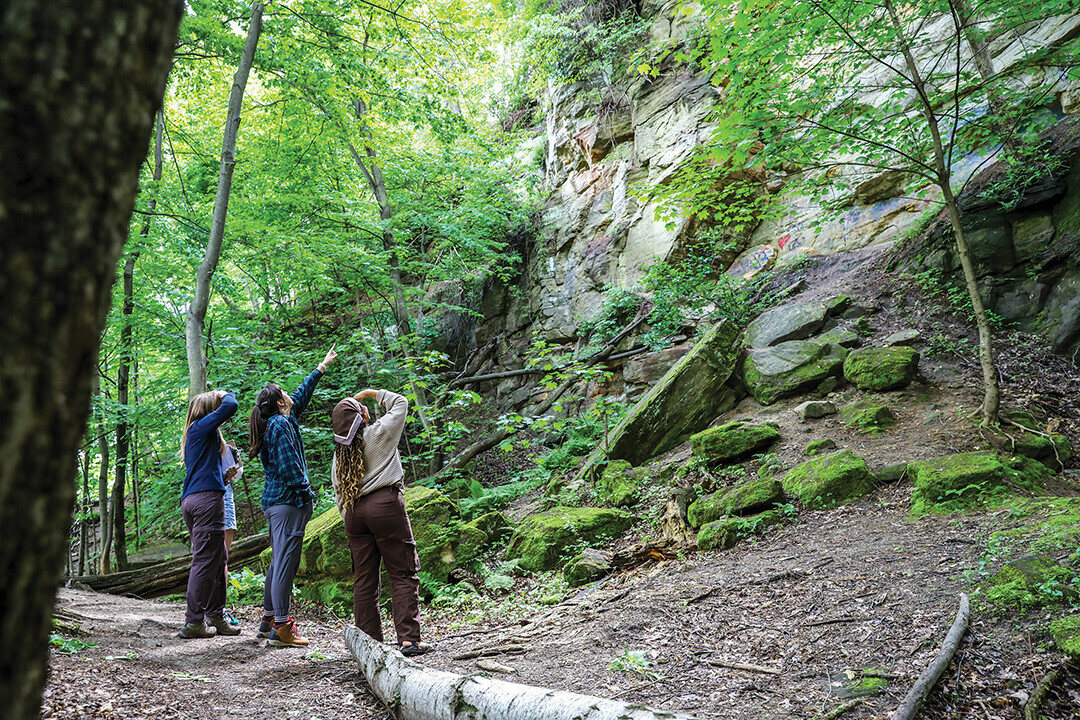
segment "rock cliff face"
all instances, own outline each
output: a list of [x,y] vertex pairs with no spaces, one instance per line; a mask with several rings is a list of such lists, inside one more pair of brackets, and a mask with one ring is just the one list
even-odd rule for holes
[[[712,140],[709,119],[722,94],[707,78],[667,65],[657,78],[641,77],[600,91],[580,84],[549,90],[543,133],[532,145],[551,193],[541,212],[539,230],[527,253],[526,272],[516,293],[500,289],[486,293],[482,310],[487,320],[478,334],[478,345],[498,333],[505,338],[536,332],[549,341],[561,343],[576,341],[580,324],[598,316],[606,287],[634,287],[651,264],[676,255],[700,230],[672,207],[658,208],[649,191],[686,166],[695,149]],[[1073,253],[1080,227],[1080,162],[1008,214],[994,211],[969,198],[966,206],[974,237],[970,242],[983,263],[986,292],[991,305],[1002,316],[1046,333],[1058,349],[1068,353],[1080,348],[1080,275],[1074,268]],[[847,211],[821,224],[819,207],[775,187],[787,212],[736,238],[730,273],[749,274],[802,253],[829,254],[898,241],[926,224],[937,210],[933,194],[895,171],[864,179],[846,199]],[[988,47],[998,70],[1015,61],[1021,43],[1057,43],[1080,34],[1079,13],[1031,25],[1022,35],[999,36]],[[1047,88],[1048,112],[1065,120],[1061,135],[1078,135],[1068,117],[1080,109],[1080,83],[1050,73],[1032,80]],[[695,18],[676,15],[673,2],[645,6],[653,18],[652,39],[672,43],[688,35]],[[958,266],[941,232],[932,248],[918,258],[917,265],[951,274]],[[640,359],[625,366],[628,377],[645,384],[655,379],[685,352],[678,349],[662,362]],[[957,159],[953,174],[962,181],[987,165],[986,153]],[[1077,154],[1069,138],[1058,138],[1063,154],[1070,163]],[[931,31],[946,37],[952,23],[945,17]]]

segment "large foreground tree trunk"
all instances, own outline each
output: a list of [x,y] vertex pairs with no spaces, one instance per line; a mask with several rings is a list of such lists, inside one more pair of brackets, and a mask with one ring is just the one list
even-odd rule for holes
[[0,5],[0,221],[3,271],[0,275],[0,338],[0,385],[6,416],[0,427],[0,578],[0,690],[6,719],[19,720],[38,717],[48,658],[47,641],[74,493],[76,452],[86,425],[90,387],[117,261],[127,235],[140,164],[146,152],[155,110],[159,107],[183,5],[179,0],[4,0]]
[[612,700],[495,680],[478,675],[463,676],[430,669],[404,658],[401,654],[354,627],[346,627],[344,631],[346,643],[359,663],[371,690],[395,718],[413,720],[574,720],[693,720],[690,716],[651,709]]

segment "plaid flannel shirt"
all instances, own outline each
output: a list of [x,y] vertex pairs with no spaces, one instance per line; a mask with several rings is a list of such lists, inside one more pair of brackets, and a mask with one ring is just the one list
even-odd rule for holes
[[268,419],[260,456],[264,470],[265,478],[261,506],[265,510],[272,506],[286,504],[301,507],[315,496],[308,478],[302,437],[298,420],[308,405],[315,387],[322,373],[316,369],[301,384],[291,396],[294,402],[289,415],[275,414]]

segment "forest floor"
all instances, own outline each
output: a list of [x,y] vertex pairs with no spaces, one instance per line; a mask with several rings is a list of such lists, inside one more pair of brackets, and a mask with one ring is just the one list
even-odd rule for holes
[[[422,608],[425,637],[437,643],[436,651],[418,659],[431,668],[465,674],[479,672],[478,653],[506,667],[501,679],[657,707],[709,719],[821,718],[853,701],[843,718],[885,718],[938,651],[958,608],[960,594],[973,592],[977,580],[1008,558],[990,555],[989,535],[1032,521],[1006,509],[910,518],[911,484],[903,479],[837,510],[799,512],[797,519],[726,551],[694,552],[620,572],[544,606],[518,592],[458,607]],[[342,638],[343,621],[319,606],[300,604],[294,611],[300,630],[312,640],[307,649],[270,649],[254,638],[258,608],[236,608],[244,629],[239,637],[180,641],[183,605],[62,589],[58,599],[59,616],[78,623],[81,641],[95,644],[68,655],[53,648],[42,712],[44,718],[334,719],[387,717],[387,710],[371,695]],[[800,462],[807,442],[826,437],[864,457],[872,469],[986,446],[977,424],[979,368],[969,361],[973,339],[967,324],[911,289],[885,293],[897,280],[868,267],[874,259],[857,253],[828,259],[804,271],[808,301],[841,289],[869,307],[875,339],[905,327],[917,327],[924,337],[919,379],[905,390],[878,395],[897,415],[897,425],[877,437],[854,432],[832,417],[802,423],[791,410],[800,398],[764,408],[747,399],[724,418],[777,422],[783,438],[771,451],[782,468]],[[1048,639],[1046,610],[1023,616],[996,613],[977,602],[968,634],[920,717],[932,718],[1018,718],[1036,683],[1063,661]],[[1055,419],[1077,448],[1080,380],[1073,365],[1033,346],[1022,335],[998,334],[1005,407],[1033,409],[1044,420]],[[1068,664],[1041,713],[1049,720],[1080,718],[1080,668]],[[850,699],[844,688],[866,670],[886,678],[878,693]],[[1077,470],[1068,469],[1050,493],[1077,496]],[[622,543],[640,542],[651,529],[644,520]],[[686,462],[685,446],[658,460],[665,464]],[[843,388],[834,398],[839,405],[859,395]],[[519,516],[529,511],[527,499],[508,511]]]
[[[500,624],[424,610],[423,627],[438,649],[419,659],[424,665],[461,674],[481,672],[471,655],[481,651],[513,671],[502,679],[643,704],[706,718],[813,718],[848,702],[842,686],[868,668],[890,677],[882,694],[866,697],[844,717],[883,717],[900,703],[913,681],[936,654],[957,610],[960,593],[971,591],[966,578],[978,568],[986,534],[1016,524],[1007,511],[908,519],[908,486],[892,484],[860,502],[834,511],[803,512],[798,521],[730,551],[695,554],[642,567],[604,580],[535,615],[504,619]],[[44,718],[232,718],[385,718],[388,712],[371,695],[344,642],[341,621],[315,606],[297,607],[298,628],[312,640],[307,649],[270,649],[254,638],[259,609],[242,607],[243,633],[237,637],[182,641],[175,636],[184,616],[182,604],[132,599],[64,588],[58,598],[58,612],[80,624],[82,641],[95,645],[66,656],[54,648],[42,712]],[[1061,660],[1049,647],[1039,621],[994,616],[978,610],[960,651],[932,696],[922,717],[1020,718],[1022,705],[1038,681]],[[1046,718],[1071,718],[1080,713],[1080,672],[1070,666],[1043,713]],[[735,664],[761,667],[761,671],[736,669]]]

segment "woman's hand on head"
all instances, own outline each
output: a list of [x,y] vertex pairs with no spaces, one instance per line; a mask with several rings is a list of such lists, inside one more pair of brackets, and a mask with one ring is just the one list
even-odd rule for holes
[[318,366],[319,372],[325,372],[326,368],[338,357],[338,353],[336,351],[336,344],[334,344],[326,354],[322,362]]
[[368,398],[375,399],[377,396],[378,391],[374,389],[364,389],[353,396],[357,401],[361,401]]

